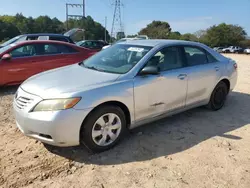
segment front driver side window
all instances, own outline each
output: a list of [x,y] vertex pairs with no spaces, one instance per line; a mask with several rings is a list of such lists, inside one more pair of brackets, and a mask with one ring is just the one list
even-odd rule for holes
[[24,45],[20,47],[18,47],[10,52],[11,56],[15,58],[16,57],[27,57],[36,55],[36,50],[34,45],[30,44],[28,45]]
[[184,67],[183,66],[183,60],[181,54],[180,48],[178,47],[166,47],[168,48],[164,48],[158,52],[148,61],[147,66],[156,66],[158,67],[160,71],[165,71],[180,68]]

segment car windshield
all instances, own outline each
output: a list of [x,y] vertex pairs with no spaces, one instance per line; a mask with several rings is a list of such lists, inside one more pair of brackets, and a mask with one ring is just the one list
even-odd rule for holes
[[121,74],[127,73],[130,70],[152,49],[152,47],[144,46],[133,45],[123,44],[117,44],[100,52],[91,57],[80,64],[82,66],[86,68],[93,69],[99,71],[112,73]]
[[75,44],[79,46],[80,46],[86,41],[80,41]]
[[17,44],[12,43],[14,44],[7,45],[1,48],[0,49],[0,54],[1,54],[6,51],[10,49],[11,48]]
[[17,36],[9,40],[2,44],[0,45],[2,46],[6,46],[17,41],[21,36]]

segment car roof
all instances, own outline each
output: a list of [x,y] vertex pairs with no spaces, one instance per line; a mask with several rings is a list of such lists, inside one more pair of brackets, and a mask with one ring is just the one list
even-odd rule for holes
[[14,45],[27,44],[40,43],[44,43],[59,44],[70,45],[78,47],[75,45],[67,42],[52,40],[27,40],[25,41],[21,41],[13,43]]
[[69,37],[62,34],[48,33],[35,33],[33,34],[23,34],[19,36],[53,36],[64,37],[68,38]]
[[189,41],[180,40],[176,40],[160,39],[149,39],[145,40],[132,40],[121,42],[119,43],[121,44],[138,45],[143,46],[147,46],[154,47],[160,45],[200,45],[201,43]]

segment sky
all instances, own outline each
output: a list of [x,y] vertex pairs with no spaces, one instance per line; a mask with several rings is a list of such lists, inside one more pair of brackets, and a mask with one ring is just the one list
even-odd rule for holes
[[[215,24],[218,24],[224,22],[228,24],[236,24],[242,26],[250,36],[250,0],[206,0],[208,1],[200,0],[121,0],[122,4],[121,11],[122,20],[124,28],[126,34],[137,34],[141,29],[154,20],[165,21],[169,23],[173,31],[178,31],[181,33],[192,33],[198,30],[207,28]],[[6,14],[9,15],[14,15],[17,13],[21,13],[25,16],[37,17],[41,15],[47,15],[51,17],[56,17],[62,21],[66,21],[66,12],[65,3],[82,3],[82,0],[6,0],[2,1],[0,8],[0,15]],[[86,6],[86,15],[90,15],[94,20],[99,22],[103,25],[105,25],[105,17],[107,17],[107,30],[110,31],[112,23],[114,9],[113,0],[85,0]],[[69,14],[81,14],[82,9],[78,8],[69,8]]]

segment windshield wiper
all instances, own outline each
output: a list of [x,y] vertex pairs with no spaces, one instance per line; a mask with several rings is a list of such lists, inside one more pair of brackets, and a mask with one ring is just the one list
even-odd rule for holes
[[107,72],[105,70],[98,68],[94,66],[87,66],[83,63],[81,63],[82,66],[86,68],[99,71],[103,72]]

